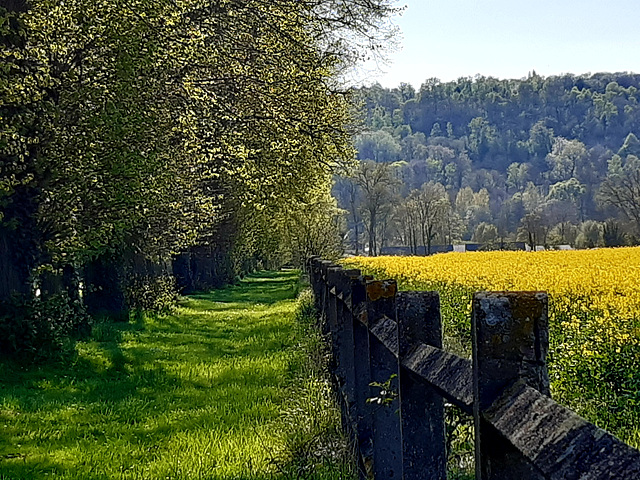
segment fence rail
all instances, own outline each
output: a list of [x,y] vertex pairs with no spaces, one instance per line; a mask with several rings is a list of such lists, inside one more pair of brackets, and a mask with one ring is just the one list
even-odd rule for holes
[[[375,479],[445,479],[447,461],[444,416],[444,399],[450,402],[474,417],[476,473],[477,480],[538,479],[561,480],[640,479],[640,452],[550,399],[546,360],[548,337],[547,295],[542,292],[480,292],[474,296],[472,308],[472,362],[443,350],[439,298],[437,292],[398,292],[395,280],[377,280],[318,258],[310,260],[310,277],[317,307],[329,328],[335,376],[343,398],[343,423],[354,431],[366,475]],[[399,394],[385,396],[373,384],[388,385]],[[382,406],[370,400],[380,398]]]

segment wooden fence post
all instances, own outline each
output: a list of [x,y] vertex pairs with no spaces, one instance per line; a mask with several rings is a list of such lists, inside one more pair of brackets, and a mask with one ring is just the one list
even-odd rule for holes
[[442,334],[439,296],[437,292],[400,292],[397,297],[397,323],[399,378],[399,399],[401,419],[402,441],[403,480],[446,480],[446,469],[447,461],[443,398],[433,388],[420,381],[409,371],[401,366],[402,359],[421,343],[442,349]]
[[310,282],[314,295],[314,303],[316,311],[320,312],[322,307],[322,300],[321,296],[322,282],[321,259],[322,258],[314,256],[309,259],[309,278]]
[[371,467],[373,452],[373,426],[372,405],[366,402],[369,396],[371,377],[369,361],[369,354],[368,309],[368,303],[365,282],[372,277],[362,277],[353,281],[351,287],[351,303],[354,316],[353,329],[354,342],[353,343],[355,387],[355,401],[351,416],[356,424],[358,446],[362,462],[360,474],[360,478],[366,478],[367,472]]
[[343,270],[340,275],[336,287],[336,292],[341,308],[339,314],[337,327],[338,335],[337,351],[338,355],[338,365],[337,372],[341,381],[341,387],[346,399],[347,407],[351,409],[356,397],[355,392],[355,362],[353,346],[354,340],[353,286],[354,282],[357,282],[361,274],[360,270],[351,269],[349,270]]
[[330,297],[329,321],[332,351],[332,364],[334,377],[337,382],[337,391],[340,395],[340,402],[343,426],[346,432],[349,428],[350,419],[349,409],[354,397],[355,381],[353,345],[353,323],[350,308],[345,301],[345,297],[350,297],[351,281],[353,277],[357,278],[361,272],[357,270],[345,270],[340,266],[333,266],[327,270],[327,279],[330,289],[329,293]]
[[[396,308],[395,301],[397,286],[394,280],[370,281],[366,283],[368,305],[367,316],[369,328],[369,361],[372,382],[385,383],[390,380],[390,391],[397,391],[397,379],[398,369],[397,357],[376,337],[389,333],[396,341],[397,329],[395,324]],[[385,479],[402,478],[402,450],[399,412],[397,398],[387,403],[378,404],[373,402],[373,479]],[[381,398],[381,387],[368,387],[371,398]]]
[[483,412],[489,408],[505,389],[517,382],[522,382],[549,396],[549,381],[545,362],[548,348],[548,296],[541,292],[481,292],[474,296],[472,314],[474,401],[474,415],[476,451],[476,480],[539,479],[544,478],[540,472],[529,464],[519,452],[482,418]]
[[320,322],[323,333],[327,333],[328,325],[329,306],[330,296],[330,287],[328,281],[328,269],[334,265],[332,262],[324,260],[320,262],[320,268],[322,284],[320,304],[321,306],[319,310],[321,311]]

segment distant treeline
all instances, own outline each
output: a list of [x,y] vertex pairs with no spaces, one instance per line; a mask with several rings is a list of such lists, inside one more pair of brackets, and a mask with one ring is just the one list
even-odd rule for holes
[[[386,244],[409,245],[434,241],[447,244],[459,239],[493,243],[498,238],[516,239],[538,244],[565,243],[581,246],[633,243],[637,239],[640,211],[636,205],[635,178],[639,167],[640,145],[637,136],[640,126],[640,75],[625,73],[607,73],[542,77],[533,72],[527,79],[501,80],[489,77],[464,78],[444,83],[434,79],[427,80],[417,92],[409,83],[390,90],[377,85],[361,88],[355,92],[361,103],[365,129],[354,139],[361,165],[353,177],[340,179],[334,191],[344,209],[348,209],[352,245],[356,231],[368,233],[359,241],[371,244],[373,254]],[[383,207],[385,201],[394,208]]]

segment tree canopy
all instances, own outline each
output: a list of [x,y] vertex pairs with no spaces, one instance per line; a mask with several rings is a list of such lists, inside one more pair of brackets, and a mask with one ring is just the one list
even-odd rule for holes
[[[0,72],[0,246],[13,257],[11,264],[13,290],[30,283],[39,270],[82,266],[96,259],[142,257],[156,262],[195,246],[223,250],[237,270],[247,259],[255,261],[299,249],[300,234],[282,235],[291,225],[287,214],[307,211],[320,215],[319,205],[330,205],[329,191],[332,173],[355,156],[349,138],[353,121],[348,90],[341,87],[340,75],[350,64],[379,49],[392,30],[386,19],[398,10],[387,0],[254,0],[186,1],[37,0],[6,3],[0,10],[1,67]],[[331,225],[332,210],[327,208],[322,224]],[[4,285],[3,297],[12,289]]]

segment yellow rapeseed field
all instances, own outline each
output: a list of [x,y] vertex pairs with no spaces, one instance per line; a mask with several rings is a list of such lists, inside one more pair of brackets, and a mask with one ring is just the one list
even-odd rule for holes
[[436,290],[440,292],[446,344],[454,346],[453,337],[461,338],[461,350],[468,352],[470,304],[473,292],[481,290],[541,290],[549,293],[551,346],[549,363],[553,396],[603,427],[611,430],[632,444],[640,447],[640,247],[573,251],[519,252],[472,252],[439,254],[428,257],[354,257],[343,261],[379,278],[395,278],[403,290]]

